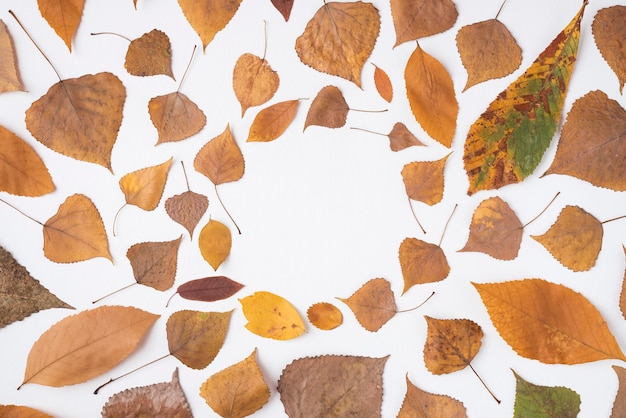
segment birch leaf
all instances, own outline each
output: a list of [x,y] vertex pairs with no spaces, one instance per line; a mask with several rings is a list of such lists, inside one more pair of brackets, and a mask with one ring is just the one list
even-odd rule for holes
[[120,188],[124,194],[127,205],[128,204],[137,206],[144,210],[149,211],[153,210],[157,207],[162,195],[164,189],[172,159],[172,158],[158,165],[147,167],[125,175],[120,179],[119,184]]
[[440,246],[423,241],[416,238],[405,238],[401,244],[399,250],[399,257],[404,283],[403,295],[414,285],[441,281],[447,277],[450,271],[450,267],[447,261],[445,254]]
[[402,43],[424,37],[440,33],[452,27],[457,20],[458,14],[454,1],[448,0],[391,0],[391,9],[396,35],[396,41],[394,47]]
[[201,131],[206,124],[206,117],[204,113],[194,102],[181,92],[176,91],[171,93],[152,98],[149,102],[148,109],[151,120],[158,133],[157,145],[164,143],[174,142],[178,142],[190,137]]
[[295,117],[299,104],[300,100],[288,100],[271,105],[259,111],[252,123],[250,127],[247,142],[267,142],[275,140],[283,134]]
[[206,50],[207,45],[212,41],[217,33],[226,27],[226,26],[235,15],[240,5],[242,0],[178,0],[179,5],[189,23],[199,36],[202,42],[204,50]]
[[514,418],[535,417],[546,417],[573,418],[577,417],[580,411],[581,398],[575,391],[565,387],[552,387],[536,385],[525,380],[513,370],[516,380],[516,392],[514,408]]
[[243,176],[245,165],[243,155],[233,136],[229,124],[222,133],[216,137],[212,139],[199,150],[194,161],[194,167],[197,171],[210,179],[216,186],[223,183],[239,180]]
[[280,340],[287,340],[295,338],[301,335],[305,332],[305,325],[300,315],[294,306],[288,301],[282,297],[270,292],[262,291],[258,291],[251,295],[239,300],[242,306],[244,315],[248,321],[244,326],[251,332],[262,337]]
[[482,342],[483,332],[480,326],[474,322],[467,319],[436,319],[425,315],[428,326],[427,331],[427,337],[424,348],[424,360],[427,369],[435,374],[445,374],[464,369],[469,365],[480,349]]
[[334,329],[343,323],[343,316],[340,310],[335,306],[329,303],[323,302],[317,303],[310,306],[307,311],[307,317],[314,326],[322,330],[330,330]]
[[174,77],[171,66],[171,45],[168,35],[158,29],[154,29],[144,34],[140,37],[131,41],[126,54],[124,66],[130,75],[140,76],[167,75],[173,79]]
[[618,78],[620,95],[623,91],[623,88],[626,83],[626,44],[623,43],[626,38],[626,27],[622,24],[626,18],[626,6],[622,5],[617,5],[610,7],[600,9],[595,16],[592,25],[592,30],[595,42],[603,57]]
[[422,390],[411,383],[406,376],[407,391],[397,418],[411,418],[418,417],[422,418],[435,417],[462,418],[467,418],[466,409],[462,402],[445,395],[432,394]]
[[449,155],[437,161],[415,162],[409,163],[404,166],[401,173],[407,195],[410,199],[423,202],[431,206],[440,202],[443,198],[444,186],[444,166]]
[[0,54],[3,58],[0,64],[0,93],[15,91],[25,91],[25,88],[22,83],[18,66],[13,40],[4,22],[0,19]]
[[128,249],[126,256],[130,260],[134,276],[137,283],[151,287],[157,290],[162,291],[169,289],[174,283],[177,269],[178,251],[182,236],[175,240],[162,242],[146,242],[135,244]]
[[363,328],[371,332],[376,332],[395,315],[397,310],[394,295],[388,280],[381,278],[376,278],[368,281],[352,295],[345,299],[337,298],[348,305]]
[[306,117],[304,128],[305,131],[308,126],[315,125],[331,128],[339,128],[345,125],[349,108],[341,91],[336,86],[324,86],[318,93],[312,102]]
[[71,53],[72,50],[72,42],[80,23],[83,11],[85,0],[50,1],[48,0],[36,0],[42,16],[54,30],[59,37],[64,41]]
[[248,108],[264,104],[272,98],[276,92],[279,86],[280,80],[277,72],[273,70],[265,58],[261,58],[248,52],[239,57],[235,64],[233,71],[233,86],[235,94],[241,106],[243,116]]
[[230,231],[226,225],[214,220],[210,220],[203,228],[200,233],[198,240],[200,251],[204,259],[216,270],[226,259],[229,256],[232,244],[232,239]]

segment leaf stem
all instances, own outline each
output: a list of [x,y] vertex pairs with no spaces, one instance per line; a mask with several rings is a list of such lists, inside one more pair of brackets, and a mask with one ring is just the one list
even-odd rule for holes
[[189,69],[194,57],[197,46],[195,44],[191,55],[191,56],[188,62],[187,66],[179,83],[178,87],[176,91],[177,93],[180,91],[182,84],[185,79]]
[[241,235],[241,231],[239,227],[229,212],[226,208],[222,201],[218,191],[217,185],[214,185],[215,193],[222,207],[236,228],[239,234]]
[[168,354],[160,357],[145,364],[117,377],[113,378],[96,388],[93,393],[98,395],[99,390],[106,386],[106,385],[129,375],[130,374],[150,365],[156,362],[166,358],[171,355],[171,353],[168,353]]
[[181,159],[181,164],[183,171],[184,177],[186,182],[187,190],[190,191],[190,188],[188,178],[184,164],[184,163]]
[[468,363],[468,365],[483,385],[485,388],[497,403],[500,404],[501,402],[501,400],[497,398],[494,394],[488,387],[481,377],[478,374],[471,364],[472,363]]
[[418,225],[424,234],[426,234],[426,232],[416,215],[413,207],[410,198],[408,198],[408,202],[413,216]]
[[388,136],[387,134],[376,132],[362,128],[356,127],[350,127],[350,129],[357,130],[374,134],[382,136]]
[[403,310],[397,310],[396,313],[400,313],[409,312],[417,309],[424,305],[424,304],[434,296],[435,292],[436,291],[432,291],[432,293],[422,302],[418,305],[412,308],[407,309]]
[[601,222],[601,224],[603,224],[618,220],[625,218],[626,218],[626,215],[621,215],[623,216],[620,216],[606,220]]
[[168,307],[170,302],[175,295],[179,293],[177,292],[175,292],[175,293],[171,295],[168,299],[166,303],[166,308]]
[[45,226],[44,223],[40,222],[39,220],[35,219],[29,215],[28,215],[13,205],[9,203],[2,199],[0,199],[0,202],[4,203],[18,212],[29,219],[41,225],[41,226]]
[[369,113],[381,113],[389,111],[387,110],[389,109],[375,110],[369,110],[359,109],[349,108],[350,111],[360,112]]
[[130,284],[118,289],[103,296],[91,302],[94,304],[114,294],[124,290],[134,285],[139,284],[136,282],[134,282]]
[[117,33],[104,31],[106,32],[93,32],[89,34],[93,36],[98,35],[114,35],[124,39],[128,41],[128,42],[132,42],[132,40],[125,36]]
[[505,4],[507,0],[503,0],[503,1],[500,7],[497,12],[496,17],[495,15],[494,20],[498,20],[497,19]]
[[264,44],[263,55],[261,60],[264,61],[265,61],[267,49],[267,22],[264,18],[263,23],[264,21]]
[[117,219],[119,215],[123,208],[127,206],[128,203],[127,202],[119,208],[115,215],[112,227],[112,230],[113,236],[116,236],[115,228],[116,226]]
[[557,193],[552,199],[541,212],[528,222],[521,227],[521,229],[527,228],[526,227],[537,219],[546,211],[559,195],[560,193],[561,192],[557,192]]
[[447,220],[443,230],[442,233],[438,246],[441,247],[442,242],[449,223],[458,206],[458,202],[454,207],[450,215]]

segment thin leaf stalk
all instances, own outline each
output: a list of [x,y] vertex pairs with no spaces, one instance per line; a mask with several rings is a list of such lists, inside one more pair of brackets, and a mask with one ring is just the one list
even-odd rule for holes
[[494,18],[494,20],[497,20],[507,0],[503,0],[503,1]]
[[166,358],[172,354],[170,353],[153,360],[126,373],[111,379],[98,387],[93,391],[94,395],[97,395],[100,390],[104,387],[113,382],[129,375],[141,369],[150,365]]
[[185,79],[194,57],[197,47],[198,46],[194,45],[191,56],[189,60],[186,68],[182,76],[177,89],[176,91],[177,93],[180,91],[182,84]]
[[89,34],[93,36],[100,35],[114,35],[124,39],[128,41],[128,42],[132,42],[133,41],[129,38],[123,35],[113,32],[103,31],[105,32],[93,32]]
[[449,223],[458,206],[458,202],[454,207],[445,224],[440,239],[438,246],[441,247],[442,242]]
[[423,233],[424,234],[426,234],[426,232],[419,220],[415,212],[410,198],[408,198],[408,201],[411,212],[416,222]]
[[119,215],[122,210],[123,209],[129,204],[127,203],[123,203],[125,204],[121,206],[116,213],[114,217],[113,225],[112,226],[112,230],[113,236],[116,236],[115,227],[116,229],[116,223]]
[[377,132],[362,128],[356,127],[350,127],[350,129],[357,130],[373,134],[383,136],[388,136],[388,135],[383,133]]
[[18,212],[27,218],[37,223],[42,226],[45,226],[45,224],[38,220],[32,217],[21,210],[19,209],[15,206],[9,203],[2,199],[0,199],[0,201]]
[[495,396],[495,395],[489,388],[484,381],[476,371],[471,364],[472,363],[468,363],[468,365],[473,372],[474,373],[485,388],[497,403],[500,404],[501,402],[502,401]]
[[187,191],[190,191],[190,187],[187,174],[184,163],[181,159],[181,164],[185,180],[187,188]]
[[353,108],[349,108],[350,111],[368,113],[381,113],[389,111],[387,110],[389,109],[376,110],[358,109]]
[[93,304],[97,303],[106,298],[124,290],[134,285],[139,284],[136,282],[134,282],[130,284],[111,292],[91,302]]
[[556,194],[552,199],[544,208],[541,212],[532,219],[522,226],[521,229],[523,229],[540,217],[551,205],[556,199],[559,196],[560,192],[560,191],[556,193]]
[[214,185],[215,193],[221,206],[236,228],[238,232],[239,235],[241,235],[241,231],[239,227],[232,216],[223,203],[218,191],[217,185]]
[[402,313],[409,312],[415,310],[416,310],[421,307],[427,302],[435,295],[435,291],[431,291],[433,292],[423,301],[418,305],[412,308],[401,310],[397,310],[396,313]]
[[626,215],[622,215],[622,216],[615,217],[601,222],[601,224],[603,224],[615,221],[626,218]]

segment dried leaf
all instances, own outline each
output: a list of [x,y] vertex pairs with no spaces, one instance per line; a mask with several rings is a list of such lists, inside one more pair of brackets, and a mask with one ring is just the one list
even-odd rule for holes
[[516,392],[514,408],[514,418],[535,417],[545,417],[574,418],[578,416],[581,400],[579,395],[574,391],[565,387],[556,387],[540,386],[526,381],[513,370],[516,380]]
[[9,252],[0,246],[0,329],[14,322],[19,321],[33,314],[45,309],[58,308],[62,308],[75,309],[59,299],[47,289],[39,283],[39,281],[32,277],[26,268],[18,263]]
[[450,147],[455,134],[458,111],[458,105],[452,80],[444,66],[437,60],[426,52],[417,44],[415,51],[410,56],[405,68],[404,76],[406,84],[406,91],[412,113],[419,124],[431,137],[445,146]]
[[196,193],[188,189],[187,191],[177,195],[172,196],[165,201],[165,209],[170,218],[184,227],[189,232],[191,240],[193,238],[193,232],[199,221],[206,212],[209,204],[208,198],[204,195]]
[[409,41],[443,32],[453,26],[457,19],[458,13],[453,0],[391,0],[391,9],[396,35],[395,47],[404,42]]
[[540,162],[554,135],[558,125],[565,96],[577,54],[580,32],[580,24],[586,2],[575,17],[538,57],[523,74],[492,101],[488,108],[470,127],[464,148],[464,165],[469,178],[468,194],[472,194],[480,190],[496,189],[506,185],[519,182],[531,175]]
[[503,339],[521,356],[550,364],[577,364],[606,359],[626,359],[619,346],[598,310],[581,294],[561,285],[552,283],[539,279],[526,279],[515,281],[482,284],[472,283],[479,293],[493,323]]
[[105,72],[92,75],[85,75],[78,78],[63,80],[53,85],[46,94],[32,104],[26,112],[26,127],[37,140],[52,150],[75,159],[98,164],[111,170],[111,155],[122,120],[122,113],[126,96],[125,88],[120,80],[113,74]]
[[463,91],[477,84],[485,81],[504,77],[512,73],[521,65],[522,57],[522,51],[515,39],[504,24],[495,18],[464,26],[458,32],[456,38],[457,47],[463,64],[468,73],[468,78]]
[[564,266],[576,272],[589,270],[594,266],[602,246],[603,230],[602,223],[593,216],[577,206],[566,206],[559,215],[556,221],[544,235],[530,236],[540,243]]
[[307,311],[307,317],[313,325],[322,330],[331,330],[337,327],[343,323],[343,316],[340,310],[332,304],[324,302],[312,304]]
[[373,49],[380,30],[380,18],[378,10],[370,3],[366,3],[359,1],[351,2],[329,2],[324,4],[307,24],[303,34],[297,38],[295,49],[302,62],[318,71],[343,78],[354,83],[360,87],[362,67],[370,55]]
[[200,251],[204,259],[212,266],[216,271],[229,255],[232,244],[232,239],[230,231],[226,225],[214,220],[210,220],[203,228],[200,233],[198,240]]
[[82,261],[97,257],[104,257],[113,262],[109,249],[108,240],[102,219],[97,208],[89,198],[81,194],[74,194],[66,199],[59,207],[57,213],[46,222],[43,227],[43,248],[44,254],[49,260],[59,263],[69,263]]
[[156,145],[164,143],[181,141],[194,135],[201,131],[206,124],[206,116],[200,108],[184,94],[178,91],[168,94],[152,98],[149,103],[148,108],[151,120],[158,132],[158,139]]
[[229,124],[223,132],[223,133],[212,139],[199,150],[194,161],[194,166],[195,170],[209,178],[216,186],[223,183],[239,180],[243,176],[245,165],[243,155],[233,136]]
[[424,316],[427,322],[427,337],[424,348],[424,358],[425,364],[428,370],[435,374],[445,374],[464,369],[469,365],[480,349],[482,342],[483,332],[480,326],[471,320],[465,319],[436,319],[428,316]]
[[188,281],[180,285],[176,292],[182,297],[189,300],[195,300],[209,302],[226,299],[239,291],[243,285],[225,276],[212,276]]
[[272,3],[276,9],[280,12],[286,22],[289,20],[291,11],[293,6],[294,0],[271,0]]
[[126,256],[130,260],[136,282],[153,288],[157,290],[162,291],[169,289],[174,284],[177,268],[178,250],[182,236],[175,240],[163,242],[147,242],[135,244],[128,249]]
[[119,182],[119,186],[125,196],[126,203],[137,206],[144,210],[149,211],[153,210],[157,207],[162,196],[170,166],[171,166],[172,158],[158,165],[144,168],[127,174],[122,177]]
[[304,130],[311,125],[316,125],[331,128],[338,128],[345,125],[349,108],[340,90],[334,86],[324,86],[318,93],[311,104],[305,120]]
[[596,186],[608,188],[617,191],[626,191],[626,131],[626,112],[617,101],[612,100],[602,91],[596,90],[588,93],[574,102],[563,127],[554,160],[545,174],[566,174],[591,183]]
[[[622,283],[622,287],[620,295],[619,304],[620,310],[622,314],[622,315],[626,320],[626,270],[625,268],[624,277]],[[626,246],[623,246],[624,255],[626,256]]]
[[417,284],[436,282],[443,280],[448,276],[450,269],[446,256],[440,246],[423,241],[416,238],[405,238],[399,248],[399,257],[404,283],[404,288],[402,294],[406,293],[411,287]]
[[521,243],[523,232],[523,226],[515,213],[506,202],[497,196],[486,199],[480,203],[473,215],[468,240],[464,247],[458,251],[468,252],[475,251],[482,252],[500,260],[511,260],[517,257]]
[[131,41],[126,54],[124,66],[130,75],[140,76],[166,75],[174,78],[171,66],[171,46],[169,38],[165,33],[157,29],[153,30],[144,34],[140,37]]
[[0,19],[0,56],[2,56],[2,60],[0,63],[0,93],[15,91],[25,91],[25,88],[22,83],[17,63],[17,58],[12,38],[4,22]]
[[55,190],[55,186],[47,168],[35,150],[26,142],[15,134],[4,127],[0,125],[0,191],[5,191],[13,195],[34,197],[44,195],[50,193]]
[[626,28],[623,23],[626,17],[626,6],[620,5],[600,9],[595,16],[592,25],[592,30],[595,42],[603,57],[618,78],[620,94],[623,92],[623,88],[626,83],[626,46],[623,41],[626,37]]
[[72,41],[80,23],[83,11],[85,0],[50,1],[48,0],[37,0],[38,7],[42,16],[54,30],[59,37],[64,41],[71,53],[72,50]]
[[462,402],[445,395],[432,394],[422,390],[411,383],[406,377],[407,391],[401,408],[398,414],[397,418],[411,418],[418,417],[422,418],[435,417],[462,418],[467,418],[466,409]]
[[614,401],[612,411],[611,418],[620,418],[625,410],[626,406],[626,369],[619,366],[613,365],[612,367],[617,375],[619,385],[616,397]]
[[264,291],[258,291],[251,295],[239,300],[242,306],[244,315],[248,321],[245,326],[251,332],[262,337],[280,340],[287,340],[295,338],[301,335],[306,331],[304,323],[300,315],[294,306],[287,300],[273,293]]
[[169,318],[166,327],[169,352],[187,366],[195,370],[203,369],[209,365],[218,354],[222,346],[229,327],[232,311],[223,313],[219,312],[203,312],[186,310],[173,313]]
[[444,168],[449,154],[443,158],[437,161],[415,162],[409,163],[404,166],[401,172],[402,177],[408,197],[413,200],[421,201],[431,206],[440,202],[443,198],[444,184]]
[[402,122],[396,122],[388,135],[390,142],[390,146],[391,150],[396,152],[402,150],[411,146],[423,146],[424,144],[415,137]]
[[389,320],[396,314],[397,310],[394,295],[391,289],[390,282],[382,278],[376,278],[368,281],[352,295],[348,299],[337,298],[348,305],[363,328],[371,332],[376,332]]
[[66,318],[55,324],[42,334],[32,347],[28,356],[23,383],[34,383],[56,387],[82,383],[111,369],[134,351],[144,336],[159,316],[133,307],[115,306],[103,306],[92,310],[84,311]]
[[262,105],[271,99],[277,91],[280,82],[278,74],[273,70],[265,58],[261,58],[248,52],[239,57],[235,64],[233,71],[233,86],[236,97],[241,105],[243,117],[247,109],[254,106]]
[[268,401],[270,397],[270,390],[264,380],[263,375],[256,360],[256,348],[247,358],[209,377],[202,385],[200,389],[200,394],[211,408],[221,417],[236,418],[242,418],[250,415],[263,407]]
[[26,406],[8,405],[0,405],[0,416],[7,418],[53,418],[52,416],[40,411]]
[[278,388],[285,411],[289,417],[361,417],[366,418],[380,417],[383,393],[382,376],[383,370],[388,357],[374,358],[354,356],[325,355],[317,357],[308,357],[297,359],[285,367],[278,382]]
[[277,103],[259,111],[252,123],[250,127],[247,142],[267,142],[272,141],[281,136],[294,119],[299,105],[299,100],[290,100]]
[[198,34],[203,44],[204,50],[218,32],[225,28],[236,13],[240,5],[242,0],[177,0],[186,18],[192,27]]
[[111,396],[103,407],[101,414],[103,418],[132,417],[154,417],[158,416],[182,418],[192,418],[193,414],[180,384],[178,369],[175,369],[170,382],[165,382],[129,389]]
[[388,102],[391,102],[393,98],[393,89],[391,81],[389,77],[385,71],[378,67],[379,66],[374,65],[375,68],[374,73],[374,80],[376,88],[381,97]]

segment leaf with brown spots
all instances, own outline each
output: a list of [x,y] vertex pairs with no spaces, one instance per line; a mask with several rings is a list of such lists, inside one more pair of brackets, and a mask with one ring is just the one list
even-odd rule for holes
[[374,73],[374,78],[375,86],[378,92],[382,98],[388,102],[391,102],[393,98],[393,87],[390,79],[386,72],[379,67],[373,64],[375,68]]
[[314,125],[332,128],[339,128],[345,125],[349,108],[342,93],[337,87],[328,85],[320,90],[312,102],[306,117],[304,128],[305,131],[308,126]]
[[232,244],[232,237],[230,231],[227,226],[220,222],[212,219],[202,228],[198,239],[198,243],[201,254],[206,261],[216,270],[226,259],[229,256]]
[[258,291],[251,295],[239,300],[245,317],[248,321],[244,326],[251,332],[262,337],[280,340],[289,340],[297,337],[301,335],[306,331],[304,322],[296,309],[289,301],[278,295],[265,291]]
[[235,15],[240,5],[242,0],[178,0],[179,5],[191,26],[199,36],[202,42],[204,50],[206,50],[207,45],[212,41],[217,33],[226,27],[226,26]]
[[435,374],[445,374],[464,369],[468,366],[480,349],[482,342],[483,332],[480,326],[474,322],[467,319],[436,319],[425,315],[428,327],[427,332],[427,337],[424,349],[424,358],[425,364],[428,370]]
[[235,94],[241,106],[241,115],[243,116],[248,108],[264,104],[272,98],[276,92],[279,86],[280,80],[277,72],[273,70],[265,58],[261,58],[251,53],[245,53],[239,57],[235,64],[233,71],[233,86]]
[[299,104],[300,100],[288,100],[271,105],[259,111],[252,123],[249,130],[247,142],[267,142],[275,140],[283,134],[295,117]]
[[404,282],[403,294],[407,292],[413,285],[442,281],[447,277],[450,271],[450,267],[447,261],[445,254],[439,245],[432,244],[415,238],[405,238],[399,248],[399,259]]
[[54,30],[59,37],[64,41],[71,53],[72,50],[72,42],[81,20],[84,7],[85,0],[69,0],[59,1],[37,0],[38,7],[42,16]]
[[457,19],[458,13],[455,5],[452,0],[391,0],[391,9],[396,35],[395,47],[405,42],[440,33],[452,27]]
[[371,332],[376,332],[397,313],[395,298],[388,280],[381,278],[376,278],[368,281],[352,295],[345,299],[337,298],[348,305],[363,328]]
[[592,25],[592,30],[595,42],[603,57],[618,78],[620,95],[623,91],[623,88],[626,83],[626,45],[623,40],[626,39],[626,26],[623,24],[626,18],[626,6],[622,5],[616,5],[611,7],[607,7],[599,10],[595,16]]
[[410,199],[420,201],[431,206],[440,202],[443,198],[444,184],[444,172],[445,164],[449,155],[437,161],[428,161],[424,162],[420,161],[409,163],[404,166],[401,173],[407,195]]
[[0,63],[0,93],[15,91],[26,91],[22,83],[18,67],[14,44],[11,36],[4,22],[0,19],[0,56],[2,56],[2,60]]
[[307,317],[313,325],[322,330],[331,330],[337,327],[343,323],[343,316],[340,310],[335,306],[329,303],[323,302],[312,304],[307,311]]
[[463,418],[467,417],[466,409],[463,403],[446,395],[433,394],[425,391],[412,384],[409,380],[406,376],[407,391],[397,418],[412,418],[419,417],[423,418],[434,417]]

